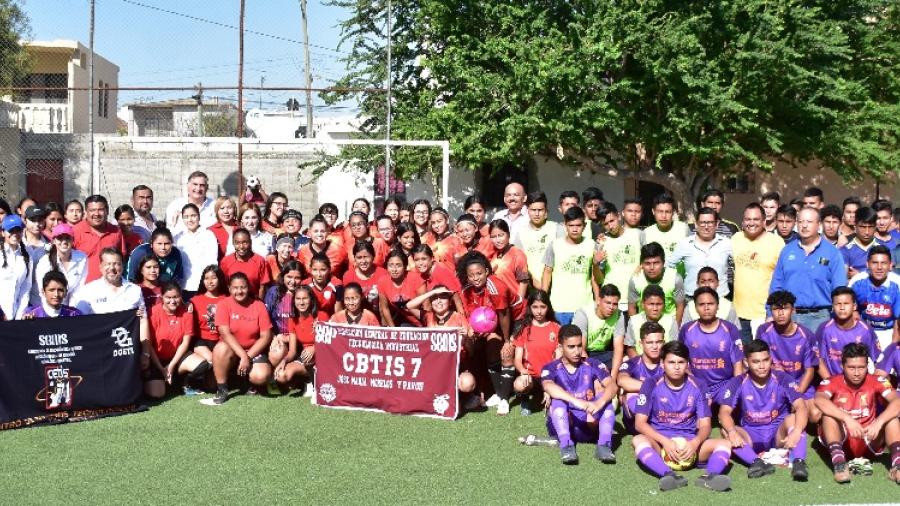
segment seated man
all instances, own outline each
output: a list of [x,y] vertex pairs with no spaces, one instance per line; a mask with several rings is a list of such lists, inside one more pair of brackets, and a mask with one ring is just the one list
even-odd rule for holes
[[662,346],[661,358],[664,375],[657,379],[644,382],[637,399],[635,414],[635,428],[638,434],[631,440],[638,462],[651,472],[660,477],[659,486],[661,492],[687,486],[687,479],[675,473],[666,462],[667,458],[680,469],[689,467],[698,460],[706,463],[707,472],[696,481],[697,486],[717,491],[726,491],[730,489],[731,479],[723,474],[731,454],[731,444],[725,439],[709,439],[711,431],[711,413],[709,404],[706,400],[705,386],[687,373],[690,359],[688,346],[679,341],[671,341]]
[[[757,454],[773,448],[787,448],[791,450],[792,476],[794,480],[805,481],[809,478],[806,461],[807,440],[805,430],[807,422],[807,408],[801,394],[794,388],[792,379],[784,373],[773,370],[773,362],[769,345],[763,340],[754,340],[744,345],[744,357],[748,372],[732,379],[720,392],[717,402],[720,406],[718,417],[723,435],[732,443],[734,457],[749,467],[748,478],[759,478],[775,472],[774,466],[763,461]],[[740,424],[736,424],[733,416],[735,412],[740,413]]]
[[623,407],[623,424],[629,433],[634,434],[634,416],[639,391],[646,380],[654,381],[662,375],[662,367],[660,367],[660,353],[665,340],[665,332],[662,326],[656,322],[649,321],[640,326],[640,340],[643,350],[642,354],[631,358],[622,364],[617,375],[617,383],[622,392],[620,396],[620,403]]
[[900,485],[900,399],[885,377],[877,377],[868,373],[869,350],[864,344],[852,343],[845,346],[842,353],[842,373],[822,381],[816,395],[816,404],[823,414],[819,429],[819,439],[830,451],[835,481],[846,484],[851,480],[847,460],[860,457],[880,455],[887,446],[890,451],[890,479]]
[[584,357],[583,337],[579,327],[570,324],[562,327],[559,332],[559,343],[562,349],[561,358],[551,362],[543,368],[541,375],[543,389],[551,398],[547,426],[550,436],[558,438],[563,465],[578,464],[575,443],[597,442],[595,457],[605,463],[616,463],[611,445],[616,413],[611,402],[618,388],[604,365]]

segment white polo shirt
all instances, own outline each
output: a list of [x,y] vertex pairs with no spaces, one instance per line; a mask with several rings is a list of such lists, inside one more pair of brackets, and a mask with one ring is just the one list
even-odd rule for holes
[[201,227],[195,232],[191,232],[184,228],[176,233],[174,239],[175,245],[181,253],[184,278],[182,288],[191,291],[196,291],[202,281],[201,278],[203,269],[212,264],[218,264],[218,244],[214,234],[210,230]]
[[146,312],[144,301],[140,286],[123,279],[122,285],[118,287],[109,284],[103,277],[86,284],[78,291],[73,305],[84,314],[103,314],[134,309],[142,309]]
[[[177,228],[181,228],[181,213],[184,206],[190,202],[187,197],[179,197],[170,203],[166,209],[166,222],[169,229],[174,232]],[[201,228],[207,228],[217,222],[214,209],[214,199],[207,197],[201,206],[199,206],[200,224]]]

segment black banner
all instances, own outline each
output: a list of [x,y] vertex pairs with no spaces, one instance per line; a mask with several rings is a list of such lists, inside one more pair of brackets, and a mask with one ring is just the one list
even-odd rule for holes
[[109,314],[14,321],[0,323],[0,430],[28,427],[40,424],[82,420],[137,411],[142,392],[140,369],[141,350],[138,318],[133,310]]

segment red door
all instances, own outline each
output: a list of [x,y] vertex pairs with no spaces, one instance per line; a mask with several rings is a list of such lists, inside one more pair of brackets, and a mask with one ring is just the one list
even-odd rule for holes
[[64,206],[63,175],[63,161],[56,159],[27,159],[26,164],[26,194],[37,201],[41,206],[49,202],[55,202],[61,206]]

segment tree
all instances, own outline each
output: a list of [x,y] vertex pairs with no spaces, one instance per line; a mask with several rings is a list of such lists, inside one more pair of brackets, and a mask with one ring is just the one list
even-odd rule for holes
[[0,0],[0,90],[21,84],[28,75],[30,68],[30,61],[27,53],[20,43],[28,33],[28,19],[14,0]]
[[[880,178],[899,169],[900,98],[898,4],[890,0],[761,0],[686,2],[674,0],[521,0],[514,2],[486,2],[475,0],[394,0],[392,133],[394,138],[450,139],[455,166],[489,169],[511,163],[525,163],[536,155],[555,156],[572,166],[627,175],[662,183],[689,209],[699,193],[727,175],[752,170],[771,170],[776,160],[806,161],[818,159],[848,180],[868,174]],[[364,0],[332,0],[353,13],[342,25],[345,45],[349,44],[348,71],[337,87],[378,88],[385,82],[384,3]],[[372,91],[358,95],[365,136],[382,137],[385,117],[384,92]],[[402,176],[415,176],[439,165],[437,155],[397,151],[395,170]],[[375,150],[347,149],[341,156],[367,164],[380,159]],[[349,92],[331,92],[325,98],[334,102],[355,96]]]
[[203,134],[207,137],[237,137],[237,119],[234,112],[208,112],[203,115]]

